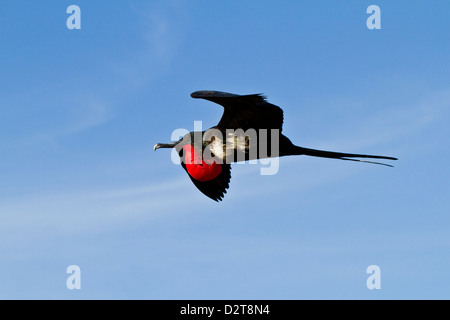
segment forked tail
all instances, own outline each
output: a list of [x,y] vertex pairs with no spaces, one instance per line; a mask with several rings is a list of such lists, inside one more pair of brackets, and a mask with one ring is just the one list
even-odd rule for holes
[[378,162],[370,161],[355,159],[349,159],[352,158],[364,158],[377,159],[394,160],[398,160],[397,158],[384,156],[373,155],[357,154],[336,152],[317,150],[295,146],[292,149],[292,154],[299,155],[305,155],[318,157],[339,159],[342,160],[355,161],[375,164],[393,167],[392,165],[387,164]]

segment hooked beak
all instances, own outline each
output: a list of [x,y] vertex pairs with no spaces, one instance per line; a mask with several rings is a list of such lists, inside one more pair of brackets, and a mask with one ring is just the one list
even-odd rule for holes
[[159,143],[154,146],[154,151],[158,150],[156,149],[165,148],[173,148],[180,142],[178,141],[171,143]]

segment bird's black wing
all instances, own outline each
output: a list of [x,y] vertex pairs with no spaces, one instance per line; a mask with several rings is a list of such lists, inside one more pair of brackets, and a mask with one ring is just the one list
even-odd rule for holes
[[212,199],[216,201],[221,201],[225,194],[226,194],[229,187],[229,183],[231,178],[231,166],[228,164],[222,164],[222,170],[220,174],[214,179],[209,181],[205,181],[205,182],[197,180],[190,175],[189,174],[184,163],[182,163],[183,168],[185,169],[194,184],[203,194]]
[[281,108],[275,105],[268,103],[263,95],[259,94],[243,95],[239,95],[215,91],[198,91],[191,94],[191,97],[205,99],[224,106],[224,112],[220,121],[216,127],[226,129],[241,129],[246,130],[251,128],[256,130],[261,129],[279,129],[281,133],[283,122],[283,112]]

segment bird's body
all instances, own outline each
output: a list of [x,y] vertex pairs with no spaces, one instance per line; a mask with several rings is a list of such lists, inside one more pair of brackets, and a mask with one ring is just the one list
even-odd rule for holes
[[238,95],[214,91],[198,91],[191,94],[192,98],[202,98],[219,104],[224,107],[224,113],[218,125],[202,132],[191,132],[178,141],[172,143],[155,145],[155,150],[159,148],[175,148],[179,153],[182,165],[197,188],[207,196],[216,201],[221,200],[228,189],[231,176],[231,169],[230,164],[235,162],[293,155],[304,155],[372,163],[390,166],[382,163],[360,160],[352,158],[364,158],[398,160],[392,157],[334,152],[311,149],[296,146],[285,136],[281,133],[283,122],[283,112],[281,108],[267,102],[264,96],[258,94],[246,95]]

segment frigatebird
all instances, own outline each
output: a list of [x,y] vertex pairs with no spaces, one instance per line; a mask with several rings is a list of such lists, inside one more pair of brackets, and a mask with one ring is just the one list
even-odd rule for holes
[[282,156],[301,155],[364,162],[383,165],[393,167],[388,164],[352,158],[365,158],[374,159],[397,160],[397,158],[384,156],[359,154],[325,151],[306,148],[294,145],[287,137],[281,134],[283,123],[283,110],[279,107],[268,102],[266,97],[261,94],[240,95],[216,91],[198,91],[191,94],[191,98],[199,98],[208,100],[223,106],[224,110],[221,120],[216,126],[201,132],[191,132],[177,141],[170,143],[159,143],[154,146],[154,150],[161,148],[176,148],[181,160],[181,164],[194,184],[203,194],[216,201],[221,201],[227,191],[231,177],[231,163],[235,162]]

